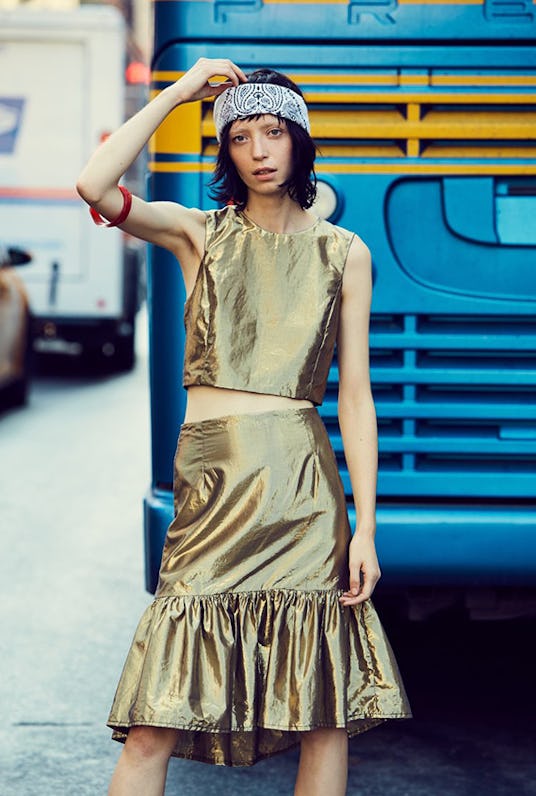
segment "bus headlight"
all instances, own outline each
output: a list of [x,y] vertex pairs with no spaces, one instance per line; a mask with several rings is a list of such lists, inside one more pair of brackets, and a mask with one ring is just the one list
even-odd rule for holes
[[323,219],[332,220],[336,215],[339,204],[339,198],[332,186],[323,180],[318,180],[317,185],[317,195],[312,208],[317,215]]

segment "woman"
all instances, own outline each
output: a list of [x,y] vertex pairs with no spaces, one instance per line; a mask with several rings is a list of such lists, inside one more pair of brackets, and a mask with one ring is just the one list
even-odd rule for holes
[[[295,795],[343,796],[347,787],[347,738],[388,718],[409,716],[409,708],[392,654],[369,598],[380,575],[374,544],[377,452],[376,424],[368,371],[368,327],[371,286],[370,254],[360,238],[317,217],[310,210],[315,195],[314,154],[306,105],[298,88],[282,74],[261,69],[248,77],[232,61],[201,59],[179,81],[168,87],[99,147],[80,176],[77,189],[94,210],[131,234],[171,250],[180,262],[187,294],[184,384],[188,389],[186,416],[179,435],[174,472],[174,518],[168,530],[155,600],[142,617],[119,684],[109,721],[116,739],[126,742],[108,792],[113,795],[162,795],[170,755],[229,765],[248,765],[300,742],[301,750]],[[117,182],[173,107],[215,95],[214,116],[220,148],[214,183],[225,208],[207,213],[171,202],[146,202],[119,189]],[[315,405],[321,402],[336,340],[339,370],[339,420],[359,523],[352,539],[335,458]]]

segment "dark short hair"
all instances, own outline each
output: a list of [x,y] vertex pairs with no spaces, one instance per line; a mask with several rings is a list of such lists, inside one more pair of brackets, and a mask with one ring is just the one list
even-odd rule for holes
[[[285,123],[291,138],[293,165],[291,175],[284,184],[290,197],[304,209],[310,208],[316,197],[316,176],[314,170],[314,162],[316,155],[316,146],[308,132],[292,120],[285,119]],[[233,203],[242,209],[247,203],[247,188],[239,176],[229,153],[229,133],[232,121],[222,131],[220,145],[214,174],[209,184],[211,186],[210,197],[224,204]],[[248,75],[248,83],[272,83],[286,87],[303,97],[302,92],[296,84],[282,73],[269,69],[259,69]],[[252,119],[259,117],[256,115],[245,118]]]

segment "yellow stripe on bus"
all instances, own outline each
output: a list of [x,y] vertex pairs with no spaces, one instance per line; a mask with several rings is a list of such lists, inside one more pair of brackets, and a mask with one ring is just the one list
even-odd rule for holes
[[[328,139],[349,139],[357,137],[361,139],[397,139],[401,138],[432,139],[463,139],[480,140],[485,139],[536,140],[536,112],[532,111],[520,114],[513,114],[506,112],[480,111],[471,113],[457,112],[428,112],[423,119],[415,118],[406,118],[398,111],[383,111],[365,110],[352,113],[344,113],[315,111],[311,112],[311,126],[313,138]],[[204,138],[215,138],[215,129],[211,118],[201,123],[201,131]]]
[[156,173],[167,173],[171,172],[184,173],[202,173],[212,172],[214,169],[214,165],[206,163],[184,162],[180,163],[174,162],[155,162],[153,161],[148,164],[149,171]]
[[[201,103],[187,103],[175,108],[164,120],[150,140],[149,145],[149,153],[157,152],[170,154],[178,151],[182,154],[198,154],[202,135],[201,126]],[[151,91],[150,95],[151,99],[158,94],[158,91]]]
[[[425,174],[492,175],[536,175],[536,164],[446,164],[404,163],[397,160],[396,164],[373,164],[369,163],[351,164],[335,164],[320,163],[316,168],[317,173],[360,174]],[[183,163],[171,162],[149,162],[149,170],[154,173],[211,173],[214,168],[214,164],[187,162]]]
[[[536,148],[528,146],[505,144],[504,146],[483,144],[479,142],[476,146],[468,146],[460,145],[456,140],[441,145],[421,139],[418,157],[439,160],[465,159],[472,160],[493,159],[498,161],[515,160],[536,161]],[[344,145],[322,144],[320,148],[320,156],[324,158],[341,158],[376,159],[405,159],[409,156],[405,146],[379,144],[375,145],[357,143],[353,145]],[[214,145],[209,145],[203,148],[203,156],[216,158],[218,153],[218,147]]]
[[498,75],[480,75],[476,76],[470,75],[431,75],[430,80],[430,85],[479,85],[492,86],[496,87],[501,85],[508,86],[536,86],[536,75]]
[[338,103],[342,104],[357,103],[364,103],[368,104],[389,102],[395,104],[412,102],[423,103],[472,104],[536,104],[536,92],[519,94],[511,93],[474,93],[462,92],[458,93],[436,92],[410,92],[404,91],[394,92],[390,91],[338,93],[319,92],[306,90],[304,94],[309,103]]
[[[311,85],[351,85],[355,86],[364,85],[382,85],[393,86],[402,85],[445,86],[454,85],[507,87],[512,86],[536,86],[536,75],[515,75],[498,73],[493,75],[445,74],[427,74],[367,73],[355,73],[335,74],[289,73],[289,77],[302,86]],[[152,73],[152,82],[174,82],[182,77],[185,72],[177,71],[156,71]],[[335,98],[330,94],[331,101]],[[455,95],[459,97],[464,95]]]

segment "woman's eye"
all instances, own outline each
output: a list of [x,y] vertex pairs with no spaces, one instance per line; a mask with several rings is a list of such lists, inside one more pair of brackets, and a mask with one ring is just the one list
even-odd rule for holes
[[234,143],[240,143],[245,140],[245,136],[241,135],[236,135],[238,136],[234,136],[232,140],[233,140]]
[[282,132],[281,128],[275,128],[270,131],[270,133],[271,135],[276,137],[280,135]]

